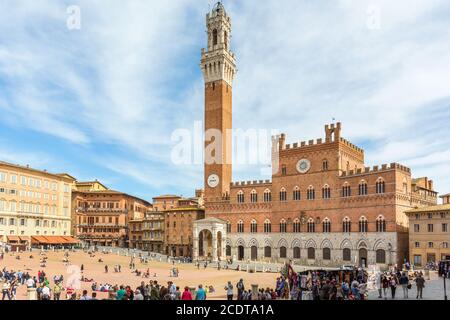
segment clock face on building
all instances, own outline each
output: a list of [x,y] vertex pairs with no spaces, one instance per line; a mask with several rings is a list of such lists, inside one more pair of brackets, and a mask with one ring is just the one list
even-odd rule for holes
[[297,164],[297,170],[298,172],[303,174],[308,172],[310,170],[311,166],[311,162],[309,160],[305,159],[301,159]]
[[220,180],[218,175],[214,174],[213,174],[208,177],[207,182],[208,186],[212,188],[216,188],[219,184]]

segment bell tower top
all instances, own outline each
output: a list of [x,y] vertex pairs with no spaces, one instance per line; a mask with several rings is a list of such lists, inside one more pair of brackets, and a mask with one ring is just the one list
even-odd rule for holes
[[206,83],[222,80],[232,86],[233,80],[236,73],[236,59],[230,48],[231,38],[231,19],[226,12],[223,4],[219,1],[206,16],[207,33],[208,39],[207,49],[202,49],[201,67],[204,77]]

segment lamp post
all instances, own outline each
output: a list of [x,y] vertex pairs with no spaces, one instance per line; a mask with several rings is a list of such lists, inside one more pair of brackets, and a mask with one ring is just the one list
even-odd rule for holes
[[[444,290],[444,300],[446,301],[448,300],[446,286],[446,282],[448,267],[448,262],[443,262],[444,264],[444,268],[442,276],[443,276]],[[442,248],[440,247],[444,248],[444,243],[441,243],[439,247]],[[442,257],[442,252],[441,254],[441,259]]]

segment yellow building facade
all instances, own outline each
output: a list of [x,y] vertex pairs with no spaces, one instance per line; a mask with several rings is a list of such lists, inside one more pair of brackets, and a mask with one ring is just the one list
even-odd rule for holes
[[74,178],[67,174],[54,174],[44,171],[33,169],[28,166],[21,166],[0,161],[0,242],[7,243],[12,242],[25,244],[33,236],[70,236],[71,224],[71,195]]

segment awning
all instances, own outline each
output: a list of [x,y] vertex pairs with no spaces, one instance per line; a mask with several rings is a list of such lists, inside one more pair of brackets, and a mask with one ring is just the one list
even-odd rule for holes
[[17,236],[7,236],[8,242],[20,242],[20,238]]
[[27,237],[21,236],[19,237],[21,242],[29,242],[30,241],[30,237]]
[[72,237],[66,236],[32,236],[31,240],[32,244],[41,245],[58,245],[73,244],[77,244],[80,242],[79,241]]

